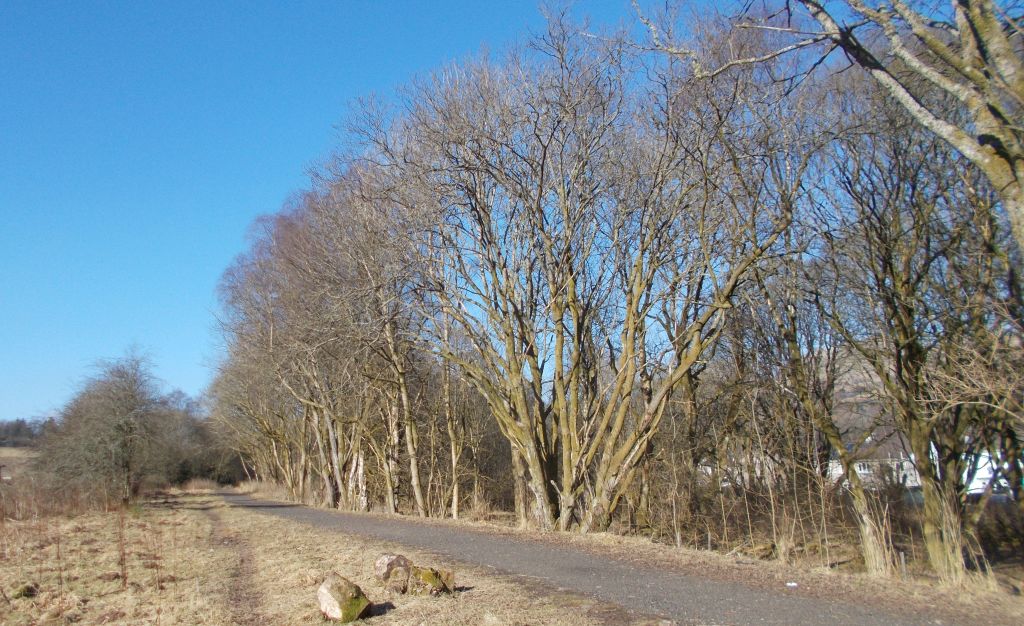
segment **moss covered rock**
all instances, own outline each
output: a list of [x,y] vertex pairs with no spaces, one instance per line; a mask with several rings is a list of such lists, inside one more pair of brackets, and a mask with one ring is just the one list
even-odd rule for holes
[[401,594],[405,594],[408,590],[410,571],[409,567],[400,567],[392,568],[384,584],[386,590],[391,593]]
[[455,589],[455,575],[453,570],[437,569],[438,574],[445,586],[448,593],[454,593]]
[[455,590],[454,577],[454,571],[416,566],[406,556],[390,554],[384,554],[377,559],[374,565],[374,570],[377,577],[384,585],[385,589],[391,593],[403,594],[407,593],[419,595],[439,595],[443,593],[451,593]]
[[374,567],[376,577],[383,583],[387,584],[393,572],[396,568],[404,568],[407,570],[413,566],[412,562],[406,557],[402,555],[384,554],[379,557],[376,561]]
[[329,619],[344,623],[354,621],[366,613],[371,604],[359,586],[335,573],[331,573],[319,587],[317,596],[321,612]]
[[454,585],[454,575],[448,571],[442,572],[433,568],[419,567],[414,565],[410,569],[408,587],[408,592],[417,595],[439,595],[443,593],[451,593]]

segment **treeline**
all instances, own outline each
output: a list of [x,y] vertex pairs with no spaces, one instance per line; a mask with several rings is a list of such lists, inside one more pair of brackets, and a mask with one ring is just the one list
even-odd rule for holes
[[21,447],[30,446],[39,434],[40,425],[39,422],[33,422],[23,419],[17,419],[15,420],[0,422],[0,446]]
[[239,463],[232,452],[219,443],[198,402],[177,391],[164,394],[152,373],[150,364],[140,356],[130,354],[121,358],[99,363],[97,372],[53,418],[41,422],[34,446],[36,451],[31,478],[33,488],[48,498],[90,506],[114,506],[134,500],[142,489],[183,483],[195,477],[230,483],[240,481]]
[[[349,121],[345,150],[294,203],[258,222],[251,248],[225,273],[221,285],[227,353],[210,393],[214,416],[245,460],[251,476],[285,485],[295,498],[341,508],[459,517],[467,507],[508,506],[522,525],[587,532],[622,527],[686,544],[732,546],[766,536],[779,559],[816,546],[827,556],[829,542],[851,527],[869,572],[891,573],[899,560],[888,494],[866,478],[864,462],[886,447],[903,449],[919,483],[923,505],[906,524],[923,541],[927,560],[943,578],[958,580],[978,556],[977,529],[988,497],[999,483],[1021,498],[1022,305],[1019,246],[1012,236],[1006,202],[987,175],[927,127],[885,85],[862,73],[805,72],[819,60],[806,47],[778,56],[787,43],[782,28],[734,28],[728,23],[691,24],[694,51],[685,55],[658,38],[655,53],[624,37],[586,37],[558,18],[521,50],[455,65],[406,86],[390,106],[366,105]],[[902,82],[927,109],[973,127],[964,103],[909,72]],[[993,469],[981,501],[968,497],[968,486],[983,466]]]

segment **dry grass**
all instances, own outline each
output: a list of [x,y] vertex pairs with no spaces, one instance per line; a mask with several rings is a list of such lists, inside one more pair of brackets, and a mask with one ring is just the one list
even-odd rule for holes
[[284,486],[277,483],[257,481],[243,481],[237,488],[238,492],[259,498],[279,501],[290,502],[295,500],[289,492]]
[[0,447],[0,465],[4,465],[3,472],[4,479],[0,481],[0,527],[6,520],[25,520],[77,513],[105,507],[105,503],[97,499],[95,494],[79,493],[69,493],[54,494],[32,465],[38,454],[34,449],[26,448]]
[[21,476],[26,472],[36,455],[35,451],[29,448],[0,446],[0,466],[4,466],[0,473],[3,478],[7,478],[12,479]]
[[198,493],[203,492],[212,492],[222,487],[212,480],[203,478],[194,478],[188,480],[182,487],[183,490],[187,492],[194,492]]
[[[429,555],[385,543],[356,538],[225,505],[213,491],[204,491],[160,494],[125,514],[127,582],[120,578],[118,530],[119,513],[90,513],[68,518],[46,518],[23,522],[8,521],[0,530],[0,586],[8,600],[0,596],[0,622],[11,625],[76,622],[94,624],[324,624],[314,600],[317,587],[327,573],[335,571],[361,586],[376,606],[373,616],[363,621],[372,624],[572,624],[623,623],[629,616],[589,599],[571,594],[555,594],[478,570],[456,568],[457,593],[448,597],[389,596],[373,577],[373,562],[380,553],[398,551],[420,564],[445,566]],[[13,599],[14,591],[25,582],[39,585],[39,594],[33,598]]]
[[[230,550],[217,548],[210,540],[213,522],[197,511],[149,505],[124,513],[125,531],[126,580],[120,577],[119,513],[89,513],[70,518],[58,517],[18,522],[8,521],[0,532],[0,585],[9,600],[0,599],[0,612],[7,611],[4,624],[25,624],[81,622],[91,624],[223,624],[231,621],[218,595],[219,573],[229,566],[235,555]],[[39,594],[32,598],[13,599],[15,589],[26,583],[38,584]]]

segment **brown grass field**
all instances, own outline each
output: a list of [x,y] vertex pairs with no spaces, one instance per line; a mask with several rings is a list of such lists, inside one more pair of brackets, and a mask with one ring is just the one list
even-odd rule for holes
[[0,446],[0,466],[4,466],[0,473],[0,478],[9,479],[23,475],[27,470],[32,460],[35,456],[35,452],[29,448]]

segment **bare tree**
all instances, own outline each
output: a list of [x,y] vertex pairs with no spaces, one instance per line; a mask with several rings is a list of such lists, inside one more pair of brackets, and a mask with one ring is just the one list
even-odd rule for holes
[[[947,410],[934,406],[931,370],[948,366],[950,351],[964,338],[975,342],[994,330],[991,317],[977,299],[1002,301],[1015,290],[1013,269],[977,244],[999,240],[976,230],[979,225],[1000,228],[990,217],[994,212],[984,185],[936,138],[921,134],[910,118],[879,95],[877,100],[848,109],[850,115],[864,115],[866,133],[840,141],[835,158],[835,187],[828,193],[834,212],[828,260],[837,284],[855,298],[844,306],[826,310],[831,323],[871,366],[899,431],[906,439],[924,491],[923,531],[930,562],[941,577],[957,581],[963,577],[965,479],[977,457],[973,450],[982,443],[981,433],[991,428],[992,415],[958,406]],[[963,274],[955,268],[961,265],[979,270]]]
[[123,358],[100,362],[98,374],[87,381],[83,388],[67,405],[42,439],[39,466],[43,472],[53,477],[61,489],[79,489],[86,492],[98,491],[126,503],[137,495],[144,476],[169,479],[169,468],[161,462],[160,447],[164,442],[161,436],[163,429],[171,425],[170,407],[160,392],[148,362],[138,354],[130,353]]
[[420,86],[409,99],[409,113],[388,132],[373,122],[364,131],[395,179],[422,181],[419,188],[397,192],[405,205],[434,206],[442,226],[426,236],[427,284],[440,314],[454,321],[473,347],[471,356],[447,346],[442,350],[487,399],[525,472],[533,502],[533,518],[543,527],[605,529],[643,459],[671,397],[716,340],[736,289],[788,224],[813,147],[808,141],[788,164],[767,123],[795,113],[778,105],[780,91],[743,89],[752,76],[729,75],[709,88],[690,84],[672,67],[645,94],[628,93],[621,49],[580,47],[563,25],[553,24],[549,36],[535,43],[541,55],[512,55],[502,67],[485,64],[451,70]]
[[[698,69],[708,77],[734,65],[764,62],[783,54],[825,46],[825,55],[840,49],[849,61],[865,70],[916,122],[948,143],[982,172],[997,193],[1008,216],[1017,245],[1024,249],[1024,133],[1019,122],[1024,104],[1024,47],[1020,8],[1017,3],[988,0],[951,0],[947,3],[906,0],[894,0],[890,2],[797,0],[818,28],[814,28],[794,15],[792,2],[778,2],[758,20],[748,9],[734,20],[740,29],[761,29],[790,36],[791,40],[770,51],[737,56],[710,65],[710,70]],[[695,47],[671,43],[653,21],[642,16],[657,49],[707,65]],[[948,107],[936,107],[928,92],[937,91],[959,103],[964,115],[951,115]],[[820,65],[822,58],[810,58],[810,67]]]

